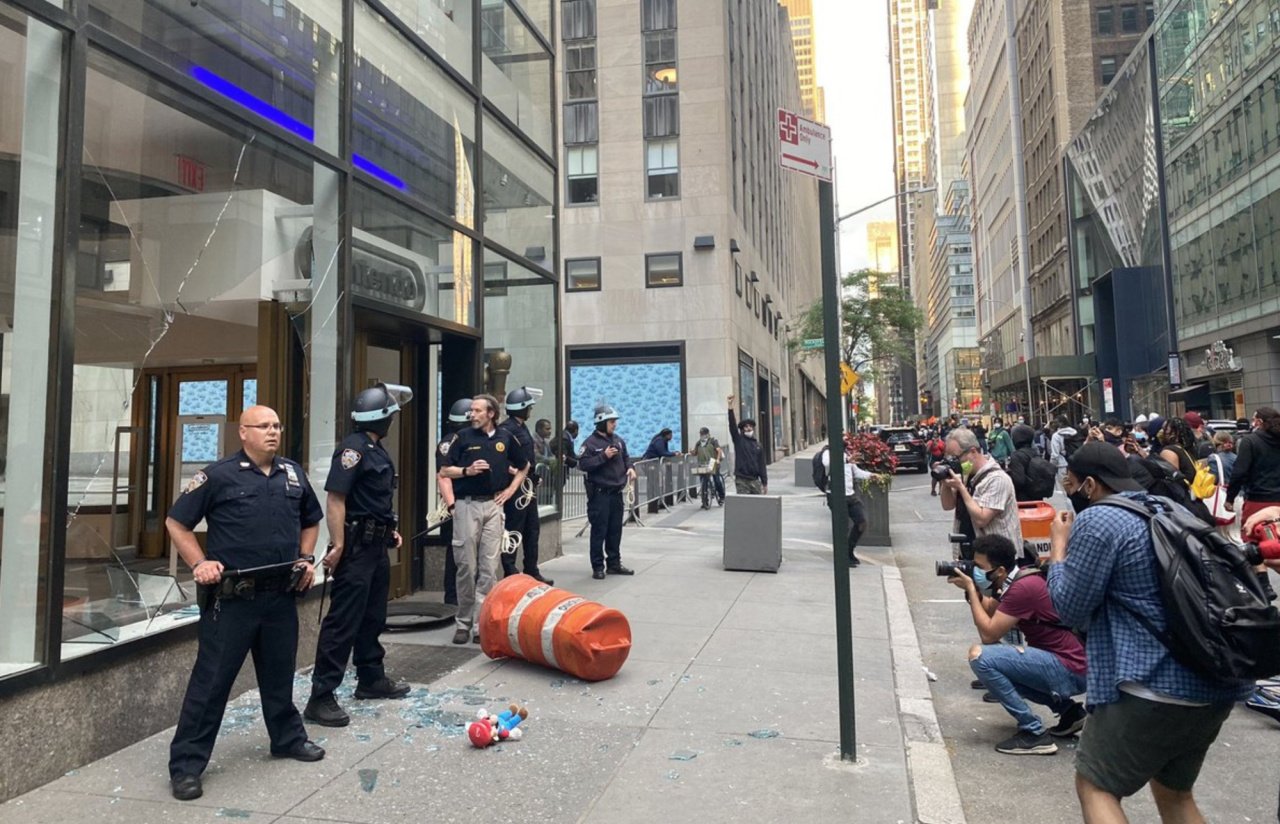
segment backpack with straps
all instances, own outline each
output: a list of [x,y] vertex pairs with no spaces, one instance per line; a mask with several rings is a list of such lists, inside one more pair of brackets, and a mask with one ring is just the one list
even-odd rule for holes
[[812,477],[815,487],[825,493],[829,491],[829,472],[823,461],[823,457],[829,451],[829,447],[823,447],[814,456],[811,461],[812,471]]
[[1050,499],[1055,494],[1057,473],[1053,465],[1043,457],[1037,455],[1031,457],[1027,464],[1026,475],[1032,494],[1041,499]]
[[1069,459],[1086,441],[1085,435],[1076,430],[1072,435],[1063,437],[1062,442],[1063,446],[1062,453],[1065,458]]
[[1280,610],[1270,604],[1260,582],[1239,546],[1220,532],[1167,499],[1149,498],[1145,503],[1113,495],[1098,504],[1123,509],[1148,519],[1167,626],[1160,632],[1147,617],[1122,604],[1185,667],[1207,678],[1252,680],[1280,674]]

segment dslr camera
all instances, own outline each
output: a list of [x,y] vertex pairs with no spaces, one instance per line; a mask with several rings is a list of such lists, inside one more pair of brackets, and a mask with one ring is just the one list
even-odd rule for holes
[[1251,533],[1247,536],[1248,540],[1242,547],[1243,552],[1249,563],[1255,566],[1261,564],[1266,560],[1280,559],[1280,522],[1274,521],[1268,521],[1256,525]]
[[953,577],[959,570],[971,576],[974,566],[974,552],[972,539],[967,535],[962,533],[951,533],[948,540],[959,547],[960,560],[935,561],[935,574],[939,577]]
[[946,480],[953,475],[958,476],[962,475],[961,462],[955,458],[945,458],[932,465],[930,472],[932,477],[937,480],[942,481]]

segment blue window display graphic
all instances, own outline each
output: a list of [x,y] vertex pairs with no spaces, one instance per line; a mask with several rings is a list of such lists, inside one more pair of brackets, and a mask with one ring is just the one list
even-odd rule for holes
[[609,403],[620,415],[617,433],[627,442],[629,452],[636,460],[644,452],[653,436],[665,428],[671,428],[676,434],[669,447],[674,451],[682,451],[682,409],[681,364],[674,362],[658,362],[603,365],[576,365],[570,367],[570,408],[572,418],[581,424],[584,438],[593,428],[594,407],[600,403]]

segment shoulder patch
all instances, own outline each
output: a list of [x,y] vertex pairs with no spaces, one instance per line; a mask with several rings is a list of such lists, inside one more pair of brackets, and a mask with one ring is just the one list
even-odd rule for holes
[[197,471],[184,488],[183,495],[194,491],[208,481],[207,475],[202,471]]
[[500,453],[505,452],[506,446],[504,442],[498,441],[494,447],[496,451]]
[[439,451],[442,456],[446,456],[450,450],[453,441],[442,441],[439,446]]
[[356,449],[348,448],[343,450],[340,458],[341,466],[345,469],[349,470],[355,467],[362,459],[362,454]]

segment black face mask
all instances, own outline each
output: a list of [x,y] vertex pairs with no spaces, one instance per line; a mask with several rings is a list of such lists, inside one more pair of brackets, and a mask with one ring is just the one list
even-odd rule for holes
[[1088,494],[1085,490],[1083,484],[1068,496],[1074,510],[1078,514],[1090,506],[1092,502]]
[[1103,434],[1105,442],[1109,444],[1118,446],[1123,442],[1124,438],[1120,435],[1116,435],[1108,431],[1104,431]]

